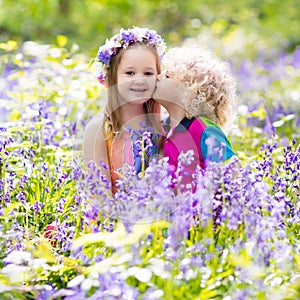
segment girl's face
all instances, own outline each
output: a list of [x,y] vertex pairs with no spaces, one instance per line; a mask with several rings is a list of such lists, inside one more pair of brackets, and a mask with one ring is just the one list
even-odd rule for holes
[[128,49],[125,51],[118,67],[117,76],[118,87],[118,91],[121,96],[126,103],[134,101],[135,104],[142,104],[152,97],[155,87],[156,82],[156,78],[158,74],[157,70],[156,57],[152,51],[146,48],[138,47],[134,47]]

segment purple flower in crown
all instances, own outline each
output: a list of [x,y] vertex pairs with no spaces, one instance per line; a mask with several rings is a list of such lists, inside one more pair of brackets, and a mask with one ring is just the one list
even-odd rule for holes
[[106,67],[108,67],[110,62],[111,54],[112,54],[110,50],[110,49],[103,47],[102,49],[102,46],[99,50],[98,55],[98,60],[105,64]]
[[147,32],[147,34],[151,44],[156,45],[158,45],[161,41],[161,36],[158,36],[155,31],[151,31]]
[[123,39],[123,45],[124,43],[123,47],[126,48],[129,44],[137,41],[137,40],[133,32],[129,30],[127,30],[121,29],[120,34],[122,41]]

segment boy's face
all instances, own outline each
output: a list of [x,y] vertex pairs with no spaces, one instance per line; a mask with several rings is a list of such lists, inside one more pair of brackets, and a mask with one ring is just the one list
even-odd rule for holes
[[168,106],[176,104],[177,105],[184,106],[183,100],[188,88],[185,84],[177,82],[171,78],[169,78],[169,73],[168,75],[164,74],[158,76],[158,79],[156,85],[156,89],[153,95],[153,98],[159,103],[167,108],[168,110]]

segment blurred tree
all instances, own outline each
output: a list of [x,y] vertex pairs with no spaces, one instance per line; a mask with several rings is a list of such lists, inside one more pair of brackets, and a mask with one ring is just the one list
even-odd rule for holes
[[63,16],[68,17],[70,9],[70,4],[72,3],[68,0],[59,0],[59,4],[60,14]]
[[0,0],[1,7],[0,14],[0,38],[3,42],[8,39],[31,40],[40,41],[46,43],[54,43],[56,35],[66,35],[71,43],[78,43],[82,50],[95,54],[98,46],[104,42],[106,38],[117,32],[121,27],[142,26],[147,26],[161,33],[169,45],[181,43],[185,39],[191,38],[206,42],[210,39],[220,40],[229,43],[232,47],[245,47],[249,53],[259,51],[263,48],[277,48],[292,49],[300,43],[300,37],[298,33],[300,26],[299,10],[300,6],[299,0],[248,0],[236,1],[222,0],[218,1],[212,0],[201,1],[197,0],[155,0],[151,1],[143,0],[22,0],[15,1],[7,0]]

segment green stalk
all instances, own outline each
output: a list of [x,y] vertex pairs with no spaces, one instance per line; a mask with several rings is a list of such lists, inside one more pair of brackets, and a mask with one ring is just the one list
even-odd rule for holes
[[146,176],[145,175],[145,150],[144,141],[144,137],[142,137],[142,177]]

